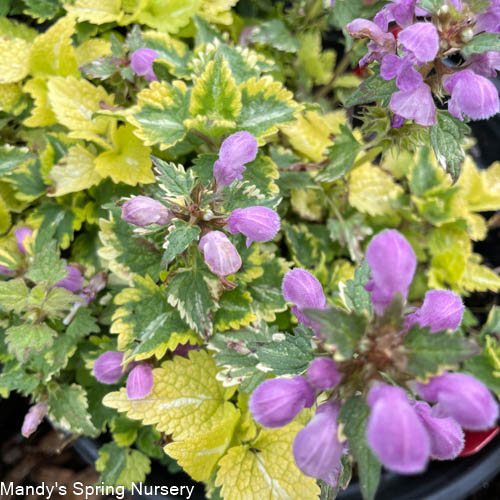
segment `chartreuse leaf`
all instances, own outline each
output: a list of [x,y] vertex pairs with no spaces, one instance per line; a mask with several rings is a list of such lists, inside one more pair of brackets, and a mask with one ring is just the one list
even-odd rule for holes
[[300,38],[300,47],[297,54],[297,60],[300,66],[304,69],[307,76],[311,79],[313,84],[320,85],[327,85],[332,76],[332,70],[335,64],[336,54],[333,50],[325,50],[322,48],[321,33],[319,30],[305,32]]
[[171,33],[177,33],[180,29],[187,25],[199,8],[203,0],[169,0],[167,3],[162,0],[146,0],[137,17],[137,21],[142,24],[145,24],[159,31],[165,31]]
[[367,320],[366,316],[355,312],[349,313],[337,308],[330,308],[325,310],[315,309],[307,309],[304,311],[309,318],[321,325],[321,334],[326,338],[328,342],[336,346],[339,353],[346,358],[352,356],[359,340],[365,332],[367,324]]
[[500,36],[496,33],[491,33],[485,32],[477,35],[464,46],[461,49],[461,51],[466,58],[470,57],[473,54],[480,54],[487,51],[500,51]]
[[45,32],[37,36],[33,43],[29,56],[29,61],[31,72],[34,76],[61,76],[78,75],[78,65],[76,60],[75,53],[71,38],[75,31],[75,19],[71,16],[65,16],[59,20]]
[[232,439],[235,428],[240,418],[240,412],[234,407],[228,407],[228,410],[221,421],[216,424],[212,429],[205,433],[196,435],[190,438],[168,444],[164,449],[169,456],[177,460],[180,466],[196,481],[205,481],[210,478],[219,460],[225,453]]
[[209,21],[213,23],[229,25],[233,22],[233,17],[230,9],[237,4],[238,0],[202,0],[202,2],[198,13]]
[[26,323],[21,325],[9,328],[6,332],[6,341],[9,353],[13,354],[20,362],[24,362],[33,354],[41,351],[51,346],[56,333],[53,329],[44,324],[32,324]]
[[29,295],[29,290],[22,278],[17,278],[10,280],[0,282],[0,306],[7,311],[13,311],[20,314],[25,308]]
[[89,188],[97,184],[102,180],[102,176],[96,170],[95,156],[81,145],[75,145],[70,148],[67,153],[51,170],[49,174],[54,184],[48,196],[61,196],[70,193],[81,191]]
[[269,75],[258,79],[253,77],[240,85],[242,108],[237,120],[237,125],[239,130],[245,130],[253,134],[258,138],[263,138],[276,133],[278,129],[277,125],[282,123],[291,122],[294,118],[294,113],[297,108],[297,104],[292,98],[292,93],[285,89],[281,83],[273,80]]
[[87,21],[93,24],[103,24],[113,22],[119,22],[122,16],[121,7],[121,0],[77,0],[72,4],[66,4],[65,7],[68,12],[76,16],[77,20],[80,22]]
[[380,480],[381,466],[377,459],[369,447],[366,438],[366,422],[370,412],[369,407],[361,396],[354,396],[347,400],[342,406],[338,419],[344,425],[343,432],[347,438],[350,450],[351,450],[358,467],[359,479],[361,490],[364,500],[373,500]]
[[24,85],[23,90],[31,95],[35,102],[35,106],[31,110],[31,115],[22,122],[29,127],[42,127],[54,124],[57,120],[48,100],[48,92],[47,81],[45,78],[37,76],[31,79]]
[[187,127],[196,129],[209,135],[220,135],[221,131],[232,130],[235,126],[235,121],[241,109],[241,94],[238,88],[225,59],[219,55],[214,60],[210,61],[202,75],[196,79],[191,98],[189,110],[193,118],[184,123]]
[[224,500],[261,500],[265,498],[273,499],[278,498],[282,499],[297,498],[304,500],[317,500],[320,491],[314,479],[303,475],[295,464],[292,451],[292,445],[296,435],[301,428],[300,424],[293,422],[285,427],[271,430],[262,430],[257,439],[248,444],[232,447],[220,461],[215,486],[222,486],[221,495]]
[[179,254],[185,251],[190,244],[199,239],[200,231],[199,226],[189,224],[181,220],[174,221],[173,230],[168,233],[163,244],[164,252],[162,258],[162,266],[167,266]]
[[349,178],[349,203],[355,208],[363,213],[367,213],[372,216],[389,214],[392,210],[392,204],[403,192],[401,186],[394,181],[391,176],[377,167],[367,164],[365,164],[351,171]]
[[185,137],[186,133],[184,122],[189,115],[190,92],[184,82],[175,80],[172,84],[152,82],[148,88],[143,90],[138,94],[139,110],[127,119],[138,128],[134,133],[143,141],[146,146],[158,145],[161,151],[173,146]]
[[19,38],[24,40],[28,42],[32,42],[36,37],[38,33],[36,30],[26,24],[17,21],[12,18],[0,17],[0,35],[2,38],[6,38],[10,39],[15,38]]
[[272,19],[263,21],[253,28],[248,37],[249,40],[269,46],[285,52],[296,53],[301,45],[288,29],[282,19]]
[[76,48],[76,56],[79,68],[97,59],[101,60],[108,59],[106,56],[111,56],[111,43],[107,40],[95,38],[97,39],[88,39]]
[[458,363],[476,355],[479,349],[476,343],[465,339],[456,334],[444,331],[430,334],[429,328],[421,328],[419,324],[414,324],[405,336],[404,344],[408,361],[408,372],[421,379],[425,379],[440,372],[444,368],[455,367]]
[[95,159],[96,172],[103,177],[110,176],[114,183],[122,182],[134,186],[140,183],[151,183],[155,181],[151,166],[151,161],[149,157],[151,150],[149,147],[143,145],[142,141],[134,135],[134,128],[129,123],[118,128],[113,134],[114,150],[103,152]]
[[109,149],[109,145],[101,136],[106,134],[113,119],[102,116],[93,117],[93,113],[99,110],[101,102],[113,106],[113,97],[108,95],[102,86],[96,87],[88,81],[83,79],[78,80],[71,76],[65,78],[61,77],[52,77],[48,83],[48,99],[59,123],[65,126],[70,130],[69,137],[95,141]]
[[465,135],[471,130],[468,126],[458,119],[454,117],[447,112],[442,110],[437,112],[436,120],[436,124],[430,128],[430,138],[433,149],[437,159],[440,164],[452,177],[455,182],[460,174],[460,167],[465,157],[464,149],[462,145]]
[[500,276],[493,270],[483,265],[479,264],[481,257],[477,254],[473,254],[469,259],[466,264],[464,272],[459,282],[459,285],[469,292],[478,291],[478,292],[491,291],[496,292],[500,290]]
[[24,40],[19,38],[9,39],[0,38],[0,84],[11,83],[17,82],[25,78],[29,71],[29,63],[30,45]]
[[154,424],[158,431],[172,434],[173,440],[181,440],[190,438],[210,431],[223,419],[234,411],[234,406],[228,401],[234,393],[236,388],[224,388],[216,379],[217,369],[214,361],[210,354],[205,351],[189,351],[189,359],[177,356],[171,361],[165,362],[161,368],[153,369],[154,383],[152,392],[144,398],[136,400],[129,400],[125,389],[107,394],[102,403],[127,414],[130,419],[141,420],[144,425]]

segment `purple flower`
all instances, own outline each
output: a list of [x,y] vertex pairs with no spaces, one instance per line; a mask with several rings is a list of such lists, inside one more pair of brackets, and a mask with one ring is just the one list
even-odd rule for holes
[[330,390],[341,382],[342,375],[338,370],[336,363],[331,358],[321,357],[313,360],[308,366],[307,375],[308,380],[312,386],[319,390],[325,391]]
[[412,281],[416,266],[416,256],[411,246],[403,236],[397,230],[385,230],[375,236],[371,241],[366,250],[366,259],[370,267],[372,279],[366,285],[366,289],[371,292],[371,299],[375,312],[380,315],[391,302],[396,292],[400,292],[405,301],[409,287]]
[[397,129],[401,128],[404,124],[406,120],[405,118],[399,115],[395,114],[394,114],[392,119],[391,122],[391,128]]
[[106,384],[113,384],[117,382],[125,372],[122,367],[123,357],[123,352],[109,351],[99,356],[94,363],[94,374],[96,379],[100,382]]
[[384,31],[376,24],[368,20],[359,18],[354,20],[346,26],[350,35],[355,38],[368,38],[371,40],[368,44],[368,52],[359,62],[360,68],[374,61],[381,61],[385,54],[394,53],[396,48],[396,41],[393,35]]
[[326,305],[326,299],[321,285],[317,279],[310,273],[304,269],[296,268],[286,273],[283,280],[282,287],[283,295],[286,301],[294,303],[292,310],[299,322],[314,329],[317,335],[319,332],[319,325],[302,313],[302,309],[308,308],[321,309],[325,309]]
[[442,375],[431,378],[428,383],[417,383],[418,394],[427,401],[438,402],[444,415],[452,417],[458,424],[467,429],[476,430],[484,430],[493,426],[498,416],[498,406],[495,400],[485,385],[470,375],[459,373],[446,373]]
[[247,238],[246,243],[248,248],[253,241],[267,241],[273,238],[279,230],[280,226],[280,218],[278,214],[269,208],[262,206],[252,206],[254,207],[242,208],[233,210],[227,222],[231,234],[243,233]]
[[130,57],[131,67],[134,72],[138,75],[143,76],[149,81],[153,81],[158,80],[153,70],[153,63],[158,54],[155,50],[147,48],[142,48],[133,52]]
[[31,237],[33,233],[32,229],[31,229],[27,227],[22,227],[14,230],[15,238],[16,236],[18,250],[24,255],[26,254],[25,239]]
[[146,363],[139,363],[133,368],[128,376],[126,386],[127,397],[130,399],[140,399],[146,397],[151,393],[153,386],[153,374],[151,366]]
[[213,273],[219,276],[226,276],[237,272],[240,268],[242,263],[241,258],[237,250],[224,233],[219,231],[211,231],[200,238],[199,247],[204,254],[204,259],[206,264]]
[[21,431],[22,435],[27,438],[34,433],[44,418],[48,411],[48,406],[44,403],[38,403],[35,405],[30,407],[24,419]]
[[455,331],[459,326],[462,319],[464,308],[461,298],[456,294],[450,291],[442,290],[431,290],[426,293],[422,307],[406,318],[406,324],[408,328],[416,322],[423,327],[430,327],[431,334],[443,330],[449,329]]
[[407,119],[413,119],[417,124],[425,126],[431,126],[435,124],[436,120],[436,109],[430,88],[427,84],[423,83],[414,90],[408,91],[400,91],[393,94],[390,101],[390,109],[395,113]]
[[3,275],[7,276],[11,276],[15,274],[15,271],[12,270],[5,266],[1,265],[0,266],[0,274]]
[[481,75],[488,78],[492,78],[496,77],[496,72],[500,70],[500,52],[496,51],[487,51],[480,54],[473,54],[467,61],[468,69],[472,70],[475,74]]
[[297,376],[291,379],[283,378],[278,378],[267,380],[260,384],[251,395],[249,402],[249,408],[252,413],[255,420],[260,424],[266,427],[272,428],[281,427],[289,423],[299,414],[302,409],[311,407],[314,403],[315,395],[313,390],[305,379],[299,376]]
[[408,26],[412,23],[415,12],[415,5],[417,0],[391,0],[392,3],[383,7],[375,17],[374,21],[378,26],[386,32],[390,22],[395,21],[399,26],[404,27]]
[[483,31],[495,33],[500,33],[500,0],[491,0],[491,5],[485,12],[480,14],[476,16],[476,24],[474,28],[475,34]]
[[311,420],[297,435],[294,441],[293,448],[294,459],[298,467],[305,475],[323,480],[332,487],[336,486],[341,470],[341,459],[343,448],[337,437],[337,418],[339,410],[339,405],[330,401],[318,407],[316,414]]
[[394,54],[387,54],[381,62],[380,71],[381,77],[385,80],[390,80],[397,77],[396,82],[398,89],[405,91],[411,91],[417,89],[423,82],[423,77],[418,71],[414,69],[412,60],[410,56],[406,56],[405,58],[400,58]]
[[432,23],[420,22],[410,26],[401,31],[398,36],[398,41],[403,47],[405,52],[409,54],[420,64],[434,60],[439,50],[439,36],[436,28]]
[[144,226],[152,224],[165,225],[169,223],[173,217],[173,215],[167,207],[160,202],[151,198],[139,195],[125,202],[122,207],[122,219],[129,223],[139,226]]
[[452,75],[447,78],[444,84],[445,90],[452,96],[448,103],[448,112],[463,121],[463,114],[472,119],[485,119],[490,117],[499,112],[499,100],[497,91],[495,85],[490,81],[482,76],[476,74],[470,70],[463,70]]
[[67,290],[73,293],[77,292],[82,289],[83,283],[83,277],[80,271],[77,267],[69,265],[65,267],[69,274],[63,279],[58,281],[54,286],[55,287],[65,288]]
[[367,400],[371,410],[367,423],[367,441],[374,453],[387,468],[403,474],[415,474],[423,471],[427,464],[430,452],[430,440],[427,432],[414,409],[408,400],[403,389],[379,383],[370,390]]
[[430,454],[432,458],[440,460],[448,460],[456,458],[462,450],[464,445],[464,435],[460,426],[453,418],[443,415],[438,404],[431,408],[426,402],[419,401],[415,403],[414,407],[420,419],[427,431],[430,439]]
[[257,141],[251,133],[243,131],[231,135],[223,142],[219,150],[219,158],[214,164],[214,175],[218,190],[230,185],[236,179],[241,180],[243,172],[246,170],[245,164],[253,161],[257,154],[258,146]]

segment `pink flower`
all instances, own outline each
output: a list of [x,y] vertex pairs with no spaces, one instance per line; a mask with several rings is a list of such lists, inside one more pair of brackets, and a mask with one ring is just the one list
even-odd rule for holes
[[393,94],[390,101],[390,109],[395,113],[405,118],[414,120],[417,124],[425,126],[433,126],[436,122],[436,109],[430,88],[426,83],[421,83],[416,89],[408,91],[400,91]]
[[131,371],[127,378],[126,389],[127,395],[129,399],[140,399],[149,395],[152,390],[154,382],[152,369],[150,365],[146,363],[138,363]]
[[280,226],[280,218],[278,214],[269,208],[262,206],[254,206],[252,207],[242,208],[233,210],[228,220],[228,226],[231,234],[243,233],[247,238],[246,244],[248,248],[253,241],[267,241],[272,239],[278,233]]
[[26,254],[25,239],[31,237],[33,233],[32,229],[31,229],[27,227],[22,227],[14,230],[15,238],[16,236],[18,250],[24,255]]
[[133,52],[130,57],[131,67],[134,72],[139,75],[144,77],[148,80],[153,81],[158,80],[153,70],[153,63],[158,54],[155,50],[147,48],[142,48]]
[[240,268],[242,263],[241,258],[237,250],[224,233],[220,231],[211,231],[200,238],[199,247],[203,252],[205,262],[211,271],[215,274],[223,277],[237,272]]

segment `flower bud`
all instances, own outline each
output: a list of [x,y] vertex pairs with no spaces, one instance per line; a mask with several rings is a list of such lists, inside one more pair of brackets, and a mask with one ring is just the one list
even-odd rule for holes
[[21,431],[22,435],[27,438],[36,431],[48,411],[48,406],[44,403],[38,403],[31,407],[30,407],[24,419]]
[[494,84],[488,79],[476,74],[469,69],[455,73],[445,80],[444,87],[447,92],[451,94],[451,98],[448,102],[448,111],[454,116],[462,120],[464,115],[474,120],[479,119],[485,119],[490,117],[499,112],[499,100],[498,93]]
[[323,480],[328,484],[334,488],[337,484],[341,469],[341,459],[343,448],[337,437],[337,418],[339,410],[339,405],[330,401],[318,407],[316,414],[311,420],[297,435],[294,441],[293,448],[294,459],[298,467],[305,475]]
[[15,229],[14,233],[17,241],[17,246],[19,251],[24,255],[26,254],[26,238],[30,238],[31,237],[33,233],[32,229],[31,229],[27,227],[23,227]]
[[154,381],[152,369],[150,365],[146,363],[138,363],[132,370],[127,378],[126,389],[127,395],[129,399],[140,399],[149,395],[152,390]]
[[213,273],[219,276],[226,276],[237,272],[240,268],[242,263],[241,258],[237,250],[224,233],[220,231],[211,231],[203,236],[200,240],[199,247],[204,254],[204,259],[206,264]]
[[314,392],[305,379],[299,376],[290,379],[284,378],[278,378],[267,380],[260,384],[251,395],[249,402],[249,407],[255,420],[260,424],[266,427],[272,428],[281,427],[289,423],[306,407],[311,407],[314,403]]
[[75,293],[81,289],[83,285],[83,277],[80,271],[77,267],[69,265],[65,267],[69,274],[64,278],[56,283],[54,287],[64,288],[70,292]]
[[391,128],[397,129],[401,128],[404,124],[406,120],[406,118],[397,114],[394,114],[392,119],[391,122]]
[[368,395],[367,401],[371,408],[370,414],[367,423],[367,440],[369,445],[382,464],[388,468],[402,474],[413,474],[421,472],[425,469],[430,453],[430,439],[414,408],[410,404],[405,393],[401,388],[379,383],[371,389]]
[[443,415],[438,404],[431,408],[426,402],[419,401],[415,403],[415,409],[420,419],[429,434],[431,448],[430,453],[432,458],[440,460],[450,460],[456,458],[462,450],[464,445],[464,434],[459,424],[453,418]]
[[219,151],[219,158],[214,164],[214,175],[217,185],[218,190],[230,185],[237,179],[241,180],[243,172],[246,170],[245,164],[254,160],[257,154],[258,146],[256,139],[250,132],[243,131],[230,135],[222,144]]
[[366,284],[366,289],[371,292],[371,299],[375,312],[380,315],[391,302],[396,292],[400,292],[405,300],[416,268],[416,257],[411,246],[399,232],[394,230],[385,230],[375,236],[369,244],[366,250],[366,258],[371,270],[372,280]]
[[142,48],[133,52],[130,57],[131,67],[134,72],[140,76],[144,76],[147,80],[151,81],[158,80],[153,70],[153,63],[158,54],[155,50],[147,48]]
[[307,372],[307,377],[311,385],[317,389],[323,391],[329,390],[338,385],[341,380],[342,376],[337,367],[336,363],[331,358],[321,357],[313,360],[309,365]]
[[416,323],[423,327],[429,327],[431,333],[435,333],[439,331],[449,329],[455,331],[459,326],[462,319],[464,308],[461,298],[456,294],[450,291],[444,290],[431,290],[426,293],[422,307],[406,318],[407,328]]
[[123,352],[108,351],[99,356],[94,363],[94,374],[96,379],[100,382],[106,384],[113,384],[117,382],[124,373],[122,366],[123,358]]
[[151,198],[143,196],[137,196],[127,201],[122,205],[122,219],[137,226],[144,226],[152,224],[165,225],[171,220],[173,216],[169,209],[160,202]]
[[470,375],[459,373],[445,373],[439,376],[431,378],[427,384],[417,383],[418,393],[425,400],[438,403],[444,414],[451,417],[465,429],[476,430],[486,430],[494,425],[498,417],[498,404],[484,384]]
[[233,210],[228,220],[229,231],[233,234],[242,233],[247,237],[246,244],[248,248],[253,241],[267,241],[273,238],[279,230],[280,226],[280,218],[278,214],[269,208],[262,206],[254,206],[252,207],[243,208]]
[[461,34],[461,38],[464,43],[469,43],[467,42],[471,41],[474,36],[474,32],[470,27],[465,29],[464,29]]

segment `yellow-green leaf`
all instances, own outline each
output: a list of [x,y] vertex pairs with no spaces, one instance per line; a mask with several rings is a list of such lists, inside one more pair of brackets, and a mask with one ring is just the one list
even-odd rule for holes
[[123,15],[121,11],[121,0],[76,0],[76,2],[72,4],[66,4],[65,7],[68,12],[75,15],[79,22],[87,21],[94,24],[101,24],[119,21]]
[[0,84],[17,82],[26,77],[29,71],[29,62],[30,46],[24,39],[15,38],[11,40],[0,38]]
[[134,135],[134,126],[127,124],[118,128],[113,135],[115,149],[100,154],[96,159],[96,170],[99,175],[103,177],[111,177],[114,183],[122,182],[134,186],[139,183],[150,183],[154,182],[155,178],[152,171],[150,157],[151,149],[143,145],[142,141]]
[[466,290],[470,292],[474,291],[479,292],[489,291],[498,292],[500,289],[500,276],[494,271],[485,266],[478,263],[479,259],[472,259],[467,262],[464,273],[460,282],[460,285]]
[[80,67],[98,58],[111,55],[111,43],[106,40],[96,38],[87,40],[75,49],[75,54],[79,67]]
[[24,86],[24,91],[29,93],[34,98],[35,104],[31,111],[31,116],[24,120],[24,125],[31,127],[42,127],[54,124],[57,120],[48,100],[48,94],[47,79],[40,77],[35,77],[27,82]]
[[328,83],[332,76],[332,72],[337,54],[331,50],[323,50],[321,44],[321,35],[319,31],[308,31],[300,38],[301,46],[298,52],[298,62],[304,69],[306,73],[313,81],[316,85],[323,85]]
[[198,13],[210,22],[220,24],[230,25],[233,21],[233,18],[231,12],[231,8],[237,4],[238,0],[202,0],[201,6]]
[[144,6],[140,11],[137,20],[141,23],[145,24],[160,31],[164,31],[172,33],[177,33],[179,29],[187,25],[198,9],[201,4],[201,0],[146,0]]

